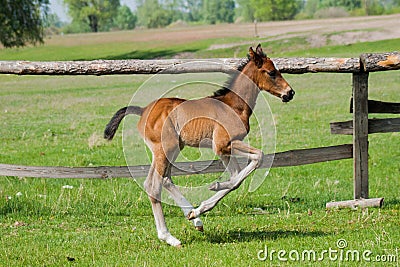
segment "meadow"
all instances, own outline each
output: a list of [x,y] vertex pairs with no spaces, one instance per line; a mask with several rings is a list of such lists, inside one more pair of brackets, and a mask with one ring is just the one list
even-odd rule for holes
[[[306,265],[335,266],[398,266],[400,242],[400,198],[399,194],[400,154],[399,133],[369,135],[370,197],[386,197],[383,208],[326,210],[324,205],[330,201],[351,199],[353,194],[352,159],[295,167],[271,169],[263,184],[254,192],[248,192],[246,184],[226,197],[216,208],[202,217],[205,227],[205,233],[197,232],[183,216],[180,209],[171,205],[163,205],[169,230],[184,243],[181,249],[168,246],[157,239],[151,208],[146,195],[134,180],[117,178],[107,180],[81,179],[47,179],[12,177],[0,177],[0,265],[5,266],[294,266]],[[112,142],[102,140],[102,133],[107,122],[117,109],[128,104],[136,91],[149,77],[144,75],[88,76],[22,76],[0,75],[0,110],[1,116],[0,139],[0,163],[47,166],[80,166],[125,165],[121,130]],[[276,125],[276,151],[351,143],[351,136],[330,135],[329,122],[348,120],[353,116],[348,112],[351,93],[351,74],[319,74],[283,75],[296,91],[295,99],[287,105],[266,94]],[[50,45],[11,50],[0,50],[0,60],[54,60],[142,58],[173,57],[186,52],[195,57],[244,57],[249,46],[240,42],[259,41],[249,37],[225,37],[177,42],[167,40],[149,45],[146,41],[116,45],[125,33],[110,33],[102,44],[88,42],[90,35],[54,37]],[[355,57],[364,52],[395,51],[400,47],[400,39],[311,48],[300,36],[262,43],[270,57],[284,56],[289,57],[304,56]],[[398,102],[399,71],[370,74],[370,99]],[[177,183],[216,179],[217,175],[196,175],[176,178]],[[348,251],[371,252],[367,258],[353,259],[343,255]],[[211,44],[240,43],[234,47],[209,50]],[[301,257],[302,251],[317,251],[316,259]],[[285,251],[286,261],[278,259],[278,251]],[[72,43],[66,48],[63,44],[66,38]],[[336,250],[337,254],[330,255],[325,251]],[[371,114],[370,118],[387,116]],[[297,251],[301,256],[295,260]]]

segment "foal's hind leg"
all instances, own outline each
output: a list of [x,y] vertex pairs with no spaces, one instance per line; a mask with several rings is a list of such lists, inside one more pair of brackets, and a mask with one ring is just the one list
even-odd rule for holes
[[[163,142],[163,152],[166,156],[165,160],[166,160],[164,164],[167,165],[166,172],[165,170],[165,175],[163,178],[163,186],[174,200],[177,205],[181,208],[183,212],[185,217],[187,216],[189,212],[194,208],[189,202],[182,194],[172,181],[171,176],[171,170],[172,164],[178,156],[181,150],[178,142],[173,142],[172,143],[170,139],[169,142]],[[192,221],[196,229],[196,230],[203,231],[203,224],[199,217]]]
[[[181,208],[183,212],[185,217],[187,217],[190,211],[194,208],[190,202],[186,199],[175,185],[172,180],[171,177],[171,167],[172,163],[169,161],[174,162],[179,152],[175,152],[171,153],[168,153],[171,155],[168,159],[167,165],[168,163],[167,173],[166,177],[163,178],[163,186],[174,200],[177,205]],[[200,218],[195,218],[193,221],[194,227],[195,225],[196,230],[203,231],[203,224]]]
[[231,151],[233,155],[245,156],[251,160],[249,164],[244,168],[235,176],[230,179],[230,184],[229,188],[219,191],[213,196],[207,200],[202,202],[198,208],[192,210],[187,217],[189,220],[196,218],[200,215],[214,208],[217,203],[226,195],[233,190],[237,189],[247,176],[255,169],[261,164],[262,158],[262,151],[247,145],[244,142],[236,140],[231,142]]
[[237,175],[240,171],[240,167],[238,163],[236,158],[226,155],[221,155],[221,159],[224,165],[228,170],[230,174],[230,176],[229,180],[221,182],[215,182],[209,186],[209,190],[214,191],[218,191],[229,188],[227,187],[231,182],[231,178]]

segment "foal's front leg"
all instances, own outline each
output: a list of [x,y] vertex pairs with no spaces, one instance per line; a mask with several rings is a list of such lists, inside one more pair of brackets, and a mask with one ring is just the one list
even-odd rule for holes
[[231,178],[229,182],[230,184],[229,188],[218,191],[216,194],[207,200],[203,201],[198,208],[192,210],[187,217],[190,221],[191,220],[210,210],[225,196],[230,192],[238,188],[248,175],[255,169],[261,165],[262,159],[263,154],[261,150],[252,147],[239,140],[236,140],[231,142],[231,151],[233,155],[245,156],[251,160],[249,164],[244,168],[235,176]]
[[[181,208],[186,218],[188,215],[194,208],[190,203],[182,194],[172,181],[172,180],[169,174],[168,177],[163,178],[163,185],[164,187],[168,192],[174,200],[177,205]],[[203,224],[200,218],[195,218],[194,220],[193,218],[193,223],[196,229],[197,230],[203,232],[204,228],[203,229]]]

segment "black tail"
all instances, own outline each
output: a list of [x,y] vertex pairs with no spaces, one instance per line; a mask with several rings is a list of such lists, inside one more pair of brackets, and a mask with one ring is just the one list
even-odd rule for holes
[[133,114],[141,116],[143,112],[143,108],[136,106],[127,106],[118,110],[107,125],[104,132],[104,138],[108,140],[112,140],[120,123],[125,116],[129,114]]

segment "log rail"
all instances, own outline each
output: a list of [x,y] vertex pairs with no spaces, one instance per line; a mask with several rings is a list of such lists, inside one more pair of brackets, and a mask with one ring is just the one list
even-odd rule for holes
[[[24,177],[47,178],[76,178],[80,179],[93,178],[97,179],[118,178],[132,178],[145,177],[150,169],[150,165],[128,166],[122,166],[78,167],[27,166],[4,164],[0,164],[0,176],[13,176]],[[259,168],[269,168],[273,160],[272,167],[279,167],[296,166],[329,161],[352,158],[352,144],[346,144],[334,146],[306,149],[293,150],[272,154],[263,155],[263,163]],[[223,163],[219,160],[213,160],[209,161],[185,162],[175,162],[171,170],[172,176],[178,176],[192,174],[201,174],[216,173],[226,171]]]
[[[28,61],[0,61],[0,73],[6,74],[29,75],[105,75],[128,74],[172,74],[187,73],[210,72],[230,72],[248,59],[228,58],[215,58],[213,59],[176,59],[154,60],[105,60],[83,61],[74,61],[42,62],[38,61],[34,62]],[[273,60],[282,73],[287,73],[298,74],[310,72],[333,72],[352,73],[360,71],[360,60],[357,58],[275,58]]]

